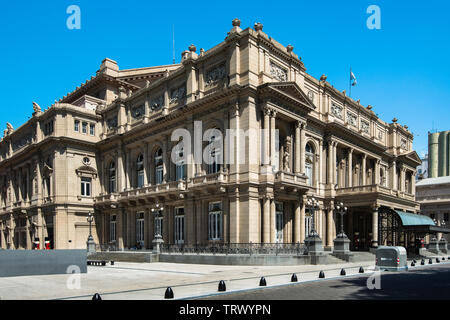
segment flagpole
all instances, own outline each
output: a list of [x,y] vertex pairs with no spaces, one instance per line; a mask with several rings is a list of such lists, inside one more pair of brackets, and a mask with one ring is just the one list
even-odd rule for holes
[[351,78],[352,70],[350,66],[350,70],[349,85],[349,97],[351,97]]

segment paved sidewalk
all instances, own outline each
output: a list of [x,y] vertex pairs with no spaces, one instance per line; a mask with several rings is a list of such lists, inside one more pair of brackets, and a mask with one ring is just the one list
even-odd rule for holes
[[[312,281],[318,280],[319,271],[323,270],[327,279],[339,277],[341,268],[345,268],[347,276],[367,276],[374,271],[374,262],[343,263],[331,265],[273,266],[228,266],[189,264],[159,263],[136,263],[116,262],[114,266],[88,266],[88,273],[79,275],[80,289],[71,289],[67,286],[68,280],[74,279],[74,275],[57,275],[35,276],[0,278],[0,298],[4,300],[29,299],[33,300],[64,299],[84,300],[91,299],[95,293],[99,293],[104,300],[114,300],[118,299],[155,300],[164,299],[164,294],[167,287],[172,287],[176,299],[186,299],[200,297],[217,293],[219,280],[224,280],[227,287],[227,292],[234,292],[258,288],[260,277],[264,276],[267,282],[267,287],[290,284],[291,274],[296,272],[299,282]],[[359,266],[363,266],[366,272],[362,274],[358,274]]]

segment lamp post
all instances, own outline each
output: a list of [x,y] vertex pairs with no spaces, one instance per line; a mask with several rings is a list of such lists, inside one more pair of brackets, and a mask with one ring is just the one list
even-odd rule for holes
[[308,237],[319,238],[319,234],[315,231],[315,210],[319,209],[319,202],[313,197],[307,200],[307,204],[311,213],[312,217],[311,225],[311,229],[309,234]]
[[342,202],[341,202],[337,204],[335,208],[337,213],[339,213],[341,217],[340,222],[340,232],[337,236],[337,238],[347,238],[347,236],[344,232],[343,217],[347,212],[347,209]]
[[319,202],[313,197],[308,199],[306,203],[312,215],[311,224],[311,229],[308,236],[305,240],[305,244],[306,244],[309,255],[319,256],[323,254],[323,250],[322,241],[319,235],[315,229],[315,219],[314,217],[315,211],[319,209]]
[[334,239],[334,244],[333,253],[335,254],[348,256],[350,253],[350,241],[347,236],[344,232],[343,217],[347,212],[347,208],[342,202],[338,202],[335,206],[335,212],[340,214],[341,218],[340,225],[340,232],[336,237],[336,239]]
[[[155,245],[156,246],[155,251],[158,255],[160,252],[160,245],[164,242],[161,234],[162,232],[160,223],[157,223],[159,224],[155,226],[156,228],[155,236],[153,242]],[[160,213],[160,212],[164,210],[164,207],[160,207],[159,203],[156,203],[154,207],[151,210],[155,219]],[[156,222],[156,218],[154,221]]]
[[88,214],[87,221],[89,224],[89,234],[87,242],[87,248],[88,254],[91,254],[96,252],[96,245],[93,238],[92,233],[92,223],[94,219],[94,217],[92,213],[90,211]]

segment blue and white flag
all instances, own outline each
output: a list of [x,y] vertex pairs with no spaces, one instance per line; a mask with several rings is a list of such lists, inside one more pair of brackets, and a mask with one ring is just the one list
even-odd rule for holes
[[357,81],[355,76],[351,70],[350,73],[350,81],[352,81],[351,85],[354,86],[357,84]]

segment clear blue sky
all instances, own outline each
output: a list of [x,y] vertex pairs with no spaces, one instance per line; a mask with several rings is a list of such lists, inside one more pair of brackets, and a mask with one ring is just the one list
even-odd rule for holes
[[[386,122],[397,116],[401,124],[407,124],[415,136],[414,147],[420,155],[427,151],[427,132],[433,129],[450,130],[450,6],[448,1],[382,1],[378,0],[314,1],[195,1],[99,1],[60,0],[32,2],[14,1],[3,2],[0,8],[0,61],[1,65],[0,94],[0,133],[6,126],[6,120],[18,127],[31,116],[33,100],[45,108],[96,73],[103,58],[108,57],[117,61],[121,69],[172,63],[172,25],[175,30],[175,43],[176,61],[180,60],[181,54],[191,43],[206,50],[222,41],[231,27],[232,18],[239,17],[242,28],[252,27],[255,22],[263,23],[265,32],[284,45],[292,44],[296,53],[301,56],[309,73],[317,78],[326,73],[330,83],[340,90],[348,89],[349,69],[351,65],[359,84],[352,89],[352,97],[360,100],[363,105],[372,104],[375,112]],[[81,8],[81,30],[70,30],[66,27],[67,7],[74,4]],[[370,30],[366,27],[367,7],[374,4],[381,8],[381,30]]]

